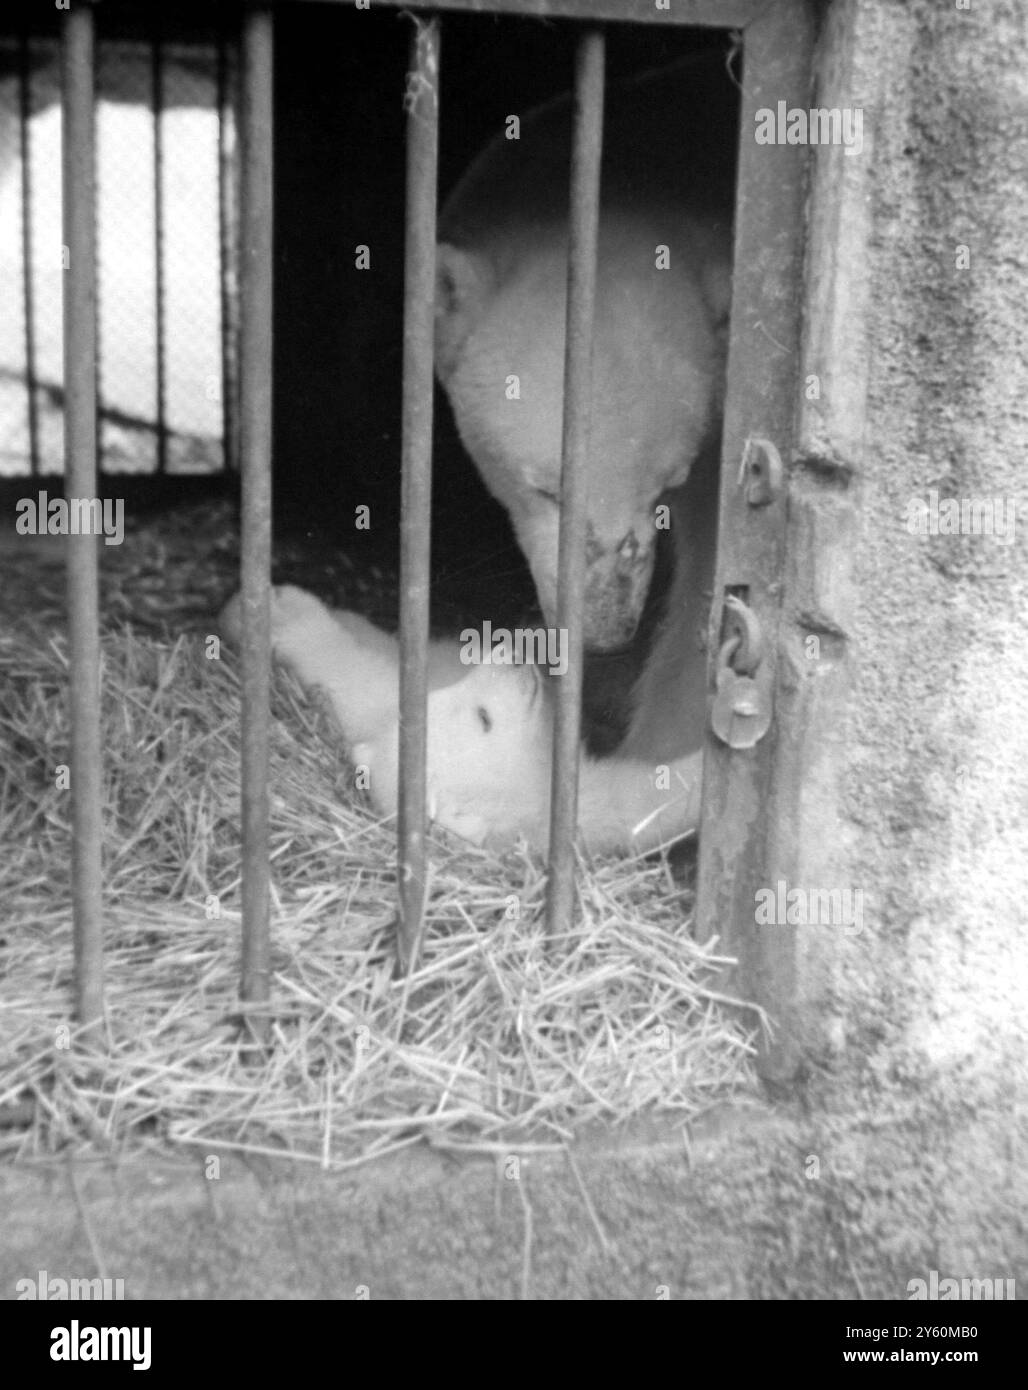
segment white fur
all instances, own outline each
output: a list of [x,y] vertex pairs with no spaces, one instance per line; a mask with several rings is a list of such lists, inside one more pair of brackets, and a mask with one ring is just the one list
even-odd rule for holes
[[[429,673],[427,773],[428,813],[434,821],[474,843],[505,847],[520,839],[545,850],[548,840],[552,714],[546,683],[533,667],[460,665],[455,644],[432,643]],[[272,642],[276,659],[294,671],[305,688],[325,693],[356,764],[369,768],[371,801],[381,815],[392,815],[397,807],[399,647],[397,641],[354,612],[332,612],[313,595],[289,586],[272,590]],[[583,759],[580,773],[579,830],[583,844],[593,852],[645,852],[694,830],[699,812],[700,752],[694,752],[664,767],[638,758]],[[238,641],[241,628],[238,595],[221,614],[225,635]]]
[[[704,59],[610,91],[606,105],[596,276],[589,456],[586,472],[587,568],[583,623],[587,650],[615,651],[631,640],[643,611],[653,571],[657,500],[683,486],[701,450],[715,437],[720,410],[730,290],[731,190],[720,160],[711,161],[704,142],[682,141],[677,132],[695,127],[724,135],[724,76],[719,60]],[[500,131],[459,181],[440,214],[437,255],[436,366],[465,446],[487,487],[508,510],[548,624],[555,623],[562,439],[571,117],[571,101],[562,98],[525,115],[517,141]],[[518,379],[517,399],[506,395],[511,377]],[[666,247],[670,260],[658,262],[657,247]]]

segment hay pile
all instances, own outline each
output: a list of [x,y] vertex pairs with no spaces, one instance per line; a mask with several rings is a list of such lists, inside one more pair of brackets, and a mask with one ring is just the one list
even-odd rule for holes
[[709,992],[710,960],[688,937],[691,897],[662,862],[597,862],[584,871],[580,919],[569,937],[545,948],[542,927],[544,868],[528,853],[493,854],[435,834],[425,943],[420,968],[409,981],[394,980],[395,836],[351,794],[349,770],[328,722],[286,675],[276,677],[272,752],[273,1050],[259,1067],[243,1057],[237,1023],[239,965],[238,680],[233,658],[207,659],[204,630],[161,636],[123,623],[116,603],[104,640],[104,690],[107,1051],[100,1062],[74,1046],[68,863],[70,796],[55,786],[55,768],[67,761],[66,642],[60,629],[8,619],[0,644],[0,1151],[22,1159],[93,1144],[106,1152],[177,1147],[276,1154],[339,1168],[425,1139],[440,1146],[486,1150],[563,1144],[589,1121],[617,1122],[642,1112],[688,1116],[749,1078],[750,1041]]

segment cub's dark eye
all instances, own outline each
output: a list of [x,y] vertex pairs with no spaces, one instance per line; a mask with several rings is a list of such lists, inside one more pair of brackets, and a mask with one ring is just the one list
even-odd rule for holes
[[476,711],[485,732],[490,732],[492,728],[492,719],[485,707],[479,706]]
[[542,487],[537,487],[533,489],[538,496],[555,505],[559,505],[560,501],[559,493]]

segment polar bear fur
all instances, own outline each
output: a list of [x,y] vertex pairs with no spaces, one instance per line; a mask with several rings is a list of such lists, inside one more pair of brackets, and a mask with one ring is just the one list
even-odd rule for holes
[[[427,746],[427,810],[431,820],[474,843],[503,849],[522,840],[545,851],[548,838],[552,712],[545,676],[534,666],[461,665],[456,643],[436,642],[430,647]],[[289,586],[272,590],[271,641],[276,660],[293,671],[308,691],[321,693],[331,708],[356,766],[367,770],[367,787],[372,804],[382,817],[395,814],[397,803],[399,722],[399,642],[354,612],[332,611],[311,593]],[[580,771],[579,826],[582,843],[592,852],[647,852],[694,829],[699,807],[699,754],[694,754],[664,768],[640,760],[583,758]],[[241,636],[241,608],[238,594],[221,613],[222,634],[237,643]]]
[[[658,505],[681,491],[699,454],[718,437],[730,291],[732,181],[732,100],[720,59],[703,57],[612,91],[606,107],[598,252],[587,514],[585,641],[588,652],[615,651],[631,640],[648,594],[658,533]],[[524,116],[517,140],[500,133],[473,163],[441,211],[437,262],[436,365],[465,445],[490,491],[506,506],[531,570],[546,622],[555,622],[565,334],[571,111],[568,99],[559,99]],[[690,541],[684,533],[675,542],[681,555]]]
[[[655,633],[638,655],[627,730],[614,756],[580,762],[579,833],[591,851],[645,852],[696,829],[706,700],[706,658],[697,634],[706,628],[713,568],[715,492],[695,462],[712,454],[718,434],[730,288],[733,116],[721,59],[703,58],[611,92],[605,114],[587,501],[585,640],[589,653],[613,652],[632,644],[650,589],[661,523],[670,520],[671,578]],[[570,103],[562,98],[524,116],[516,141],[499,135],[473,163],[440,214],[435,363],[466,447],[490,490],[507,508],[533,575],[545,620],[555,623],[565,333]],[[546,678],[528,667],[460,666],[455,645],[432,644],[428,700],[428,811],[435,821],[477,843],[506,845],[521,837],[545,849],[548,834],[552,713]],[[310,688],[325,692],[356,763],[369,767],[371,800],[383,816],[396,812],[399,656],[397,642],[354,613],[332,613],[312,595],[286,587],[273,595],[274,654]],[[227,627],[238,628],[238,611],[229,607]]]

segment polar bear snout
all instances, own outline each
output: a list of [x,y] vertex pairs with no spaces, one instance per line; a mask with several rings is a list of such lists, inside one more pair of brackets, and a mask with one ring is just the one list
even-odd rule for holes
[[635,529],[629,531],[612,546],[603,547],[591,533],[587,538],[587,566],[584,623],[584,639],[587,651],[606,654],[625,647],[634,637],[648,594],[654,568],[655,546],[652,535],[641,537]]

